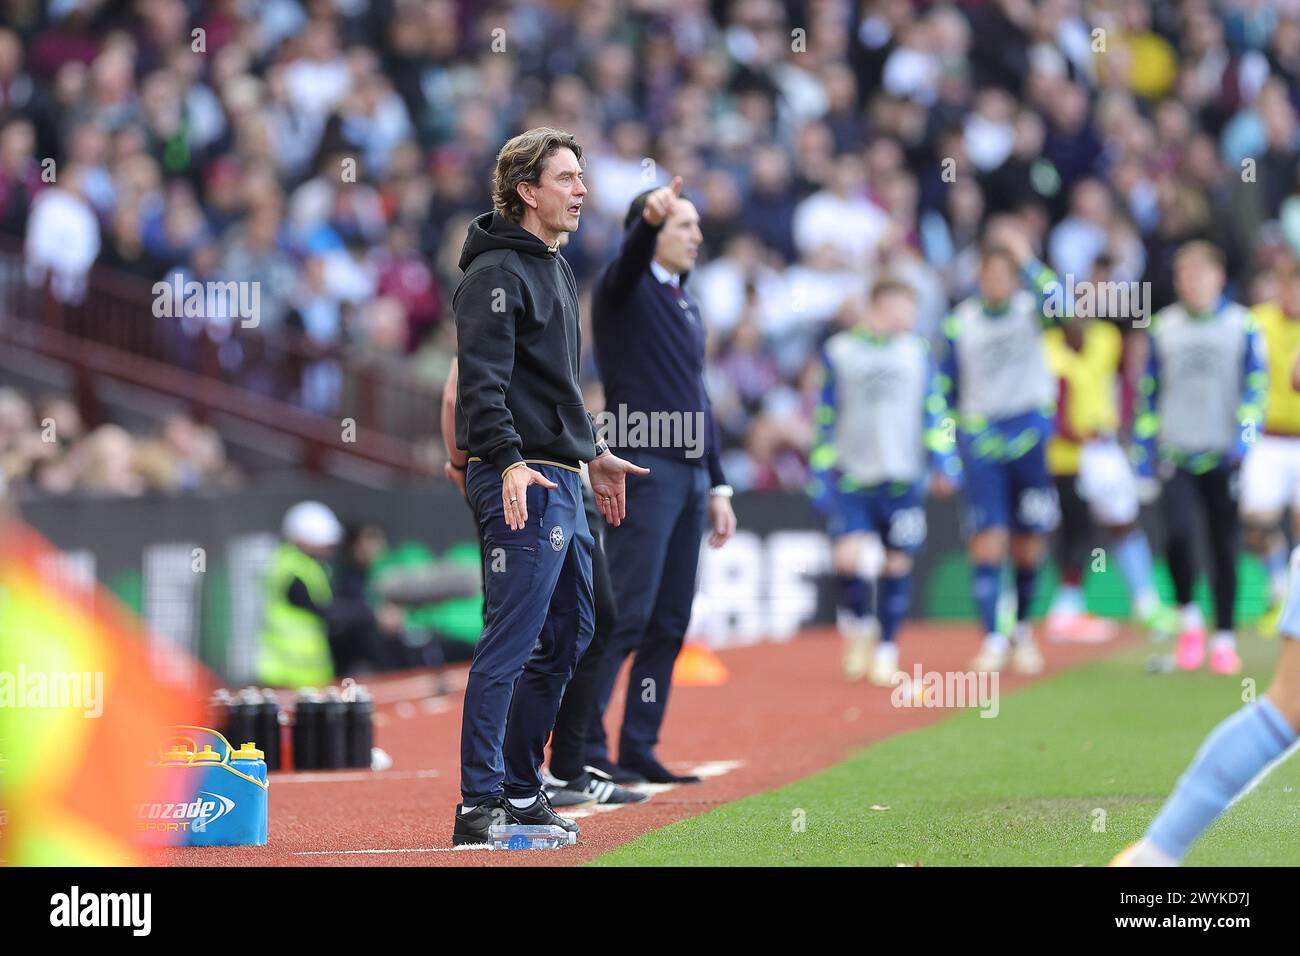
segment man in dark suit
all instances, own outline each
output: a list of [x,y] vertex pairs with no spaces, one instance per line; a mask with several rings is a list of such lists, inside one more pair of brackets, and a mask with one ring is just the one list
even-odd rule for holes
[[[710,545],[720,548],[734,533],[736,522],[720,461],[718,432],[703,379],[706,333],[696,302],[683,287],[702,242],[698,211],[680,195],[680,176],[670,186],[644,192],[633,201],[626,220],[626,233],[618,257],[600,272],[593,291],[593,327],[596,357],[606,395],[606,408],[597,425],[612,447],[654,457],[655,481],[628,484],[628,517],[604,536],[618,616],[597,677],[598,708],[589,722],[585,762],[621,782],[694,782],[699,778],[680,776],[664,768],[655,753],[669,695],[673,666],[684,641],[693,601],[701,540],[706,527],[712,530]],[[634,653],[616,764],[610,759],[602,721],[621,664]]]

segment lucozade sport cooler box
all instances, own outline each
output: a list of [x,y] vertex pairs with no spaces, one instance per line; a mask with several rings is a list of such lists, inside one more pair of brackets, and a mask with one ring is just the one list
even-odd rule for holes
[[139,809],[139,827],[146,843],[159,846],[211,846],[266,845],[268,828],[268,783],[262,753],[249,745],[235,751],[224,737],[214,730],[191,726],[173,726],[168,745],[154,771],[172,776],[165,791],[180,794],[183,802],[144,804]]

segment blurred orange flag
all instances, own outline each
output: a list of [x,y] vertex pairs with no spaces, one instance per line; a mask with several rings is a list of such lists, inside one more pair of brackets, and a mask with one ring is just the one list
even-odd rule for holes
[[687,641],[676,659],[672,677],[673,684],[680,686],[721,686],[729,679],[729,673],[725,665],[714,651],[705,645]]
[[0,859],[10,866],[131,865],[146,862],[137,834],[141,804],[186,800],[188,795],[162,791],[174,777],[150,770],[171,725],[198,723],[210,682],[198,665],[185,657],[169,656],[166,677],[157,674],[158,645],[150,646],[143,626],[106,590],[75,575],[66,559],[33,530],[0,512],[0,756]]

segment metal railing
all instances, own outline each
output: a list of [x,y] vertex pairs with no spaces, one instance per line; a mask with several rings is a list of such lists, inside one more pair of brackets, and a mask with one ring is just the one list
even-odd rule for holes
[[373,359],[345,347],[323,346],[295,328],[243,328],[238,318],[222,323],[154,315],[153,284],[133,276],[96,268],[87,277],[84,297],[74,303],[53,294],[49,282],[33,283],[17,245],[0,243],[0,345],[64,363],[74,374],[76,399],[88,423],[99,421],[99,383],[107,378],[183,401],[200,422],[224,416],[272,430],[292,440],[301,466],[312,472],[330,471],[334,455],[349,456],[408,476],[432,473],[442,461],[439,419],[441,384],[420,379],[400,357]]

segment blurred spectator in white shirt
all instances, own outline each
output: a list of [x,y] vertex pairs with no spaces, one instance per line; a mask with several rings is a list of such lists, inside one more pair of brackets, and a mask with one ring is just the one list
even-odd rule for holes
[[82,170],[74,164],[61,171],[52,187],[41,192],[34,202],[28,224],[25,247],[25,274],[30,285],[41,286],[49,279],[53,294],[62,302],[79,303],[84,299],[87,273],[100,252],[100,226],[93,209],[84,197]]

